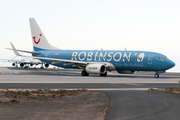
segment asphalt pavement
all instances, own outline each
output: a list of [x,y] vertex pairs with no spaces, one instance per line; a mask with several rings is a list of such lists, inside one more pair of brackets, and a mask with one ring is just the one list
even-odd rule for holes
[[180,96],[178,95],[171,94],[169,93],[149,91],[104,91],[106,95],[108,95],[111,100],[111,102],[107,111],[107,115],[105,119],[106,120],[179,120],[180,118]]
[[46,87],[52,89],[81,89],[83,88],[91,90],[104,92],[110,99],[110,103],[105,120],[168,120],[172,119],[173,120],[180,120],[180,96],[168,93],[160,92],[146,91],[150,88],[171,88],[180,87],[179,81],[180,79],[180,73],[171,73],[161,74],[159,79],[154,78],[154,73],[141,73],[129,75],[125,75],[114,73],[108,73],[108,77],[101,77],[98,75],[91,75],[86,77],[80,76],[80,71],[65,70],[43,69],[45,70],[35,69],[8,68],[0,68],[0,89],[37,89]]
[[[151,83],[152,84],[146,83],[148,84],[140,83],[142,84],[126,83],[0,83],[0,89],[38,89],[42,88],[59,89],[83,89],[81,88],[88,89],[96,89],[94,90],[106,89],[104,90],[113,89],[124,88],[124,91],[126,88],[148,88],[146,89],[155,88],[171,88],[180,87],[180,84],[160,84],[162,83],[157,84]],[[134,89],[130,89],[132,90]]]

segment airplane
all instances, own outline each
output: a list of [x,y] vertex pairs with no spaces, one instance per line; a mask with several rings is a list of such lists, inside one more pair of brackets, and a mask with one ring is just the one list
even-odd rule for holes
[[[21,67],[27,68],[30,66],[28,65],[33,66],[34,65],[36,69],[36,65],[41,64],[43,63],[40,61],[40,60],[32,58],[26,58],[26,56],[20,55],[12,43],[10,41],[10,43],[12,47],[11,51],[12,50],[13,50],[16,56],[12,59],[7,61],[9,62],[13,62],[12,65],[13,66],[18,67],[18,65],[19,63]],[[14,59],[17,57],[21,57],[21,59]],[[42,64],[41,69],[43,69],[44,68]]]
[[90,74],[100,74],[100,76],[107,76],[107,71],[116,71],[121,74],[132,74],[136,71],[151,71],[155,72],[155,78],[159,78],[159,74],[164,72],[169,69],[175,66],[175,63],[169,59],[165,55],[155,52],[144,51],[114,50],[63,50],[59,48],[53,46],[48,42],[40,28],[34,18],[29,18],[30,25],[32,38],[33,46],[34,51],[30,51],[18,50],[17,51],[29,53],[31,53],[34,59],[35,58],[41,60],[42,62],[46,62],[46,64],[49,64],[60,67],[74,69],[82,69],[81,75],[83,76],[87,76]]
[[[35,66],[37,65],[40,64],[35,61],[29,60],[29,58],[27,59],[14,59],[8,60],[8,62],[12,62],[12,66],[17,67],[18,67],[18,63],[20,66],[21,67],[28,68],[30,64],[30,66],[36,65]],[[35,67],[35,68],[36,68],[37,67]]]

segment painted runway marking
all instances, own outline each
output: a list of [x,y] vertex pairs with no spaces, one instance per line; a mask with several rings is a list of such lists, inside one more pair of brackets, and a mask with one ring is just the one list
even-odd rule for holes
[[[134,90],[132,91],[136,90],[143,91],[147,91],[151,88],[99,88],[97,89],[89,89],[87,90],[96,91],[114,91],[118,90],[119,92],[119,90],[124,91]],[[155,89],[154,87],[153,89]]]
[[[84,90],[95,91],[130,91],[128,90],[137,91],[147,91],[151,88],[97,88],[95,89],[86,89]],[[0,89],[0,91],[6,90],[10,90],[14,91],[23,90],[21,89]],[[49,89],[52,90],[56,90],[54,91],[61,90],[79,90],[77,89]],[[24,91],[27,90],[33,91],[34,90],[38,90],[36,89],[23,89]],[[152,89],[156,89],[158,88],[154,88]]]
[[109,83],[112,84],[120,84],[133,85],[144,85],[142,84],[129,83]]

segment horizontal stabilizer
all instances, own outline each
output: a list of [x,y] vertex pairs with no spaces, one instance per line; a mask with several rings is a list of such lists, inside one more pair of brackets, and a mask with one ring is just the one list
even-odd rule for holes
[[[34,52],[21,50],[16,50],[16,51],[28,53],[35,54],[39,54],[39,52]],[[6,48],[4,49],[13,50],[12,48],[11,48]]]

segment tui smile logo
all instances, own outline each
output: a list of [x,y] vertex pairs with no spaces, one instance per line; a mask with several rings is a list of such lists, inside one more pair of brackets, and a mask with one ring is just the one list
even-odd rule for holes
[[[40,41],[40,37],[38,41],[34,40],[37,38],[35,37],[33,37],[35,45],[36,43],[37,45]],[[42,34],[39,35],[42,36]]]

